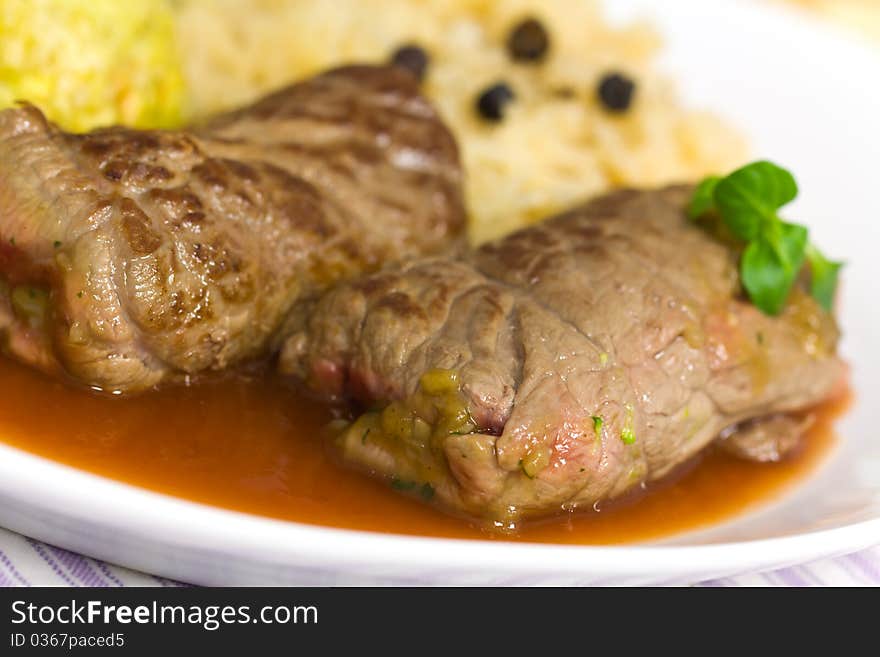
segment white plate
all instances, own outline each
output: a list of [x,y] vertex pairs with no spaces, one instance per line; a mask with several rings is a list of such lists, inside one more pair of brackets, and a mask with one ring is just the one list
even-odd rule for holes
[[260,518],[190,503],[116,483],[0,446],[0,524],[16,531],[105,560],[181,580],[209,584],[591,584],[680,583],[774,567],[880,544],[880,440],[877,435],[880,376],[878,293],[880,286],[880,126],[880,53],[805,18],[750,2],[685,0],[662,2],[614,0],[610,8],[617,18],[644,11],[665,31],[669,48],[664,62],[690,101],[720,111],[749,132],[758,153],[794,168],[803,192],[791,215],[810,225],[823,249],[848,261],[842,299],[843,350],[853,366],[854,407],[837,425],[842,443],[818,473],[779,500],[756,512],[707,530],[644,545],[613,547],[554,546],[417,538],[328,529]]

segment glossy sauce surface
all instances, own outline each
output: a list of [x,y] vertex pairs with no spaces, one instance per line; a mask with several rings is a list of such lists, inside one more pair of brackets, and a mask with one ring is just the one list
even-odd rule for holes
[[758,464],[741,461],[711,450],[670,479],[601,512],[583,512],[524,525],[518,534],[497,536],[394,491],[387,484],[339,465],[322,438],[331,412],[322,405],[302,399],[279,381],[240,377],[192,387],[167,389],[131,398],[112,398],[73,388],[0,357],[0,441],[82,469],[164,493],[235,510],[294,521],[361,530],[446,537],[584,544],[603,544],[641,541],[716,523],[769,500],[812,470],[834,443],[832,419],[846,408],[848,397],[832,402],[817,410],[818,420],[798,453],[780,464]]

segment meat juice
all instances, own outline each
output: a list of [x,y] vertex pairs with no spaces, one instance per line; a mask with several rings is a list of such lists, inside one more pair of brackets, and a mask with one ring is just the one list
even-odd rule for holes
[[781,463],[765,464],[743,461],[711,449],[661,482],[597,511],[584,511],[522,524],[517,533],[499,535],[394,491],[388,484],[340,465],[326,445],[326,425],[333,419],[331,409],[302,397],[273,377],[242,375],[199,385],[169,388],[132,397],[114,398],[71,386],[0,357],[0,441],[71,466],[162,493],[220,507],[285,520],[349,529],[450,538],[507,540],[573,544],[609,544],[644,541],[710,525],[735,516],[773,498],[810,473],[834,445],[833,421],[849,404],[850,394],[815,409],[817,420],[798,451]]

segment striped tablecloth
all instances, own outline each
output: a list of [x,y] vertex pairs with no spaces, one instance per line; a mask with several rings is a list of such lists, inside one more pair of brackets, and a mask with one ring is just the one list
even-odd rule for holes
[[[185,584],[115,566],[52,546],[0,529],[0,587],[35,585],[116,587],[123,586],[181,586]],[[880,545],[866,551],[832,559],[819,561],[770,572],[750,574],[698,583],[702,586],[880,586]]]

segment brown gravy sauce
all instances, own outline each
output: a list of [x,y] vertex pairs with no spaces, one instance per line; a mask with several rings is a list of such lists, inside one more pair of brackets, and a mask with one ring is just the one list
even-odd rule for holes
[[817,409],[818,420],[798,453],[780,464],[745,463],[712,449],[671,478],[600,512],[583,512],[525,524],[516,536],[497,536],[391,490],[388,485],[339,465],[321,440],[323,426],[332,418],[329,409],[298,397],[277,380],[235,378],[191,387],[166,389],[132,398],[113,398],[74,388],[0,357],[0,440],[13,446],[88,471],[156,491],[212,505],[275,518],[327,526],[392,533],[472,539],[501,538],[507,540],[578,544],[603,544],[642,541],[717,523],[769,500],[809,473],[836,442],[831,423],[849,404],[850,394]]

